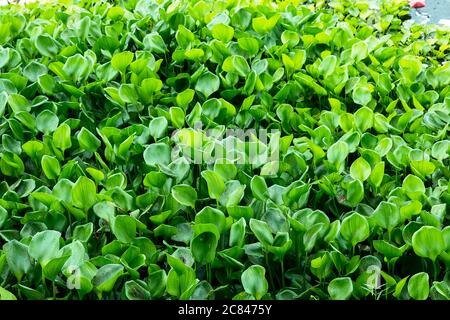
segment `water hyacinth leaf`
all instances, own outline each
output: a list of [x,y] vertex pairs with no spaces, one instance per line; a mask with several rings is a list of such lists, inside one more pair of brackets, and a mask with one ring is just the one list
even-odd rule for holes
[[72,146],[71,137],[71,129],[69,125],[65,123],[62,123],[59,127],[54,130],[53,135],[53,142],[57,148],[61,149],[63,152],[68,149]]
[[358,243],[363,241],[367,239],[370,234],[369,225],[365,217],[358,213],[354,212],[349,216],[344,219],[341,224],[340,232],[342,236],[354,246]]
[[125,296],[126,296],[128,300],[149,300],[151,296],[150,295],[149,291],[147,290],[140,284],[136,281],[132,280],[125,283]]
[[234,223],[231,227],[230,234],[229,243],[230,247],[235,247],[233,246],[241,247],[244,245],[245,237],[245,231],[247,223],[246,222],[244,218],[240,218],[239,220]]
[[83,127],[79,132],[77,136],[77,139],[81,148],[84,150],[91,152],[95,152],[100,146],[101,142],[92,132],[87,129]]
[[357,60],[355,61],[360,61],[366,58],[368,54],[368,48],[367,44],[363,41],[361,41],[353,44],[351,50],[351,55],[352,59]]
[[124,243],[131,243],[136,236],[136,222],[134,218],[130,216],[123,215],[119,215],[114,218],[112,226],[112,231],[116,238],[120,241]]
[[41,160],[41,165],[43,170],[45,174],[48,179],[57,179],[60,174],[61,171],[60,164],[57,158],[52,156],[44,155]]
[[265,277],[265,273],[266,271],[264,267],[256,265],[251,266],[242,273],[241,280],[243,286],[246,293],[253,295],[257,299],[255,300],[259,300],[268,292],[268,283]]
[[17,300],[16,296],[9,291],[0,286],[0,300],[7,300],[11,301],[13,300]]
[[10,269],[13,273],[19,282],[21,281],[22,277],[28,273],[32,268],[32,263],[30,257],[28,253],[28,247],[24,244],[21,243],[16,240],[13,240],[3,245],[3,250],[6,255],[6,260]]
[[218,244],[218,240],[219,240],[214,232],[202,232],[193,239],[191,243],[191,250],[194,257],[195,261],[201,264],[207,264],[213,262],[216,254],[216,249]]
[[36,47],[41,54],[48,57],[52,57],[56,55],[58,53],[59,49],[57,42],[50,36],[45,34],[41,34],[36,37],[35,44]]
[[147,164],[152,166],[159,165],[167,165],[170,163],[171,157],[171,153],[170,148],[167,144],[163,143],[155,143],[150,145],[145,149],[145,150],[143,154],[144,159]]
[[163,54],[167,51],[167,47],[162,37],[156,32],[151,32],[153,33],[148,34],[144,37],[143,42],[145,49],[146,49],[159,54]]
[[107,264],[98,269],[92,281],[93,286],[100,292],[110,292],[113,288],[117,280],[121,277],[124,272],[124,267],[119,264]]
[[81,176],[75,183],[72,188],[71,195],[73,203],[75,206],[86,211],[90,209],[97,201],[96,193],[97,195],[97,189],[95,183],[91,180],[85,176]]
[[358,129],[360,132],[364,132],[373,127],[373,111],[367,107],[361,107],[355,112],[354,116],[355,124]]
[[36,82],[40,76],[46,74],[48,70],[45,65],[39,63],[35,61],[31,61],[23,70],[23,73],[25,77],[27,77],[29,81],[34,82]]
[[60,246],[59,240],[60,242],[61,233],[53,230],[47,230],[36,233],[31,240],[28,249],[29,256],[36,260],[42,265],[40,266],[45,266],[51,259],[56,257],[58,253]]
[[209,207],[204,207],[202,210],[197,213],[194,220],[196,224],[214,224],[217,228],[217,229],[220,234],[224,232],[226,227],[226,219],[224,213],[218,209],[214,208],[207,206]]
[[164,136],[166,132],[168,126],[168,122],[166,118],[161,116],[162,117],[157,117],[151,120],[149,126],[149,131],[150,135],[156,139],[158,139]]
[[19,94],[10,94],[8,97],[8,103],[11,108],[13,112],[18,113],[21,111],[30,112],[32,107],[30,102],[23,96]]
[[[188,88],[177,95],[176,100],[178,106],[184,109],[186,109],[189,104],[193,99],[195,94],[194,90]],[[209,85],[206,81],[201,81],[200,86],[197,90],[197,87],[199,84],[197,81],[196,90],[202,92],[205,96],[206,97],[205,91],[203,90],[211,90],[212,86]],[[205,80],[210,76],[207,76],[203,79]]]
[[249,37],[242,37],[237,40],[239,47],[248,52],[249,55],[252,56],[256,54],[258,52],[259,48],[259,44],[257,40],[253,38]]
[[412,246],[414,251],[418,256],[431,259],[431,260],[435,261],[438,255],[444,251],[446,247],[445,241],[441,231],[435,227],[429,226],[423,226],[413,234],[412,241]]
[[419,178],[415,176],[410,174],[403,181],[402,188],[405,192],[408,197],[413,200],[420,200],[423,195],[424,195],[425,191],[425,187],[423,181]]
[[363,200],[364,196],[364,188],[363,183],[359,180],[354,180],[349,183],[347,188],[346,199],[350,205],[350,206],[354,207]]
[[374,211],[372,217],[376,224],[381,227],[386,229],[390,232],[400,221],[400,213],[398,208],[395,204],[383,201],[382,201]]
[[342,163],[346,158],[349,152],[348,147],[348,146],[345,142],[341,141],[338,141],[331,146],[330,147],[327,152],[327,157],[328,161],[336,166]]
[[364,181],[369,177],[371,173],[371,169],[370,165],[364,158],[360,157],[354,161],[350,167],[350,174],[353,179],[357,180]]
[[267,185],[264,179],[265,178],[263,178],[259,176],[256,176],[252,178],[251,183],[251,188],[252,192],[256,199],[262,200],[266,200],[268,191]]
[[178,201],[180,204],[194,208],[195,206],[195,202],[197,199],[197,193],[194,188],[188,185],[178,185],[173,187],[171,191],[172,195],[176,201]]
[[135,55],[131,52],[125,51],[116,54],[112,57],[111,62],[111,66],[116,70],[122,73],[125,72],[126,68],[129,66],[132,61]]
[[234,34],[234,30],[233,28],[222,23],[218,23],[213,26],[211,30],[212,36],[216,39],[217,39],[223,42],[228,42],[232,39]]
[[207,99],[210,95],[218,90],[220,85],[220,81],[218,77],[210,72],[206,72],[208,73],[205,73],[199,78],[195,87],[195,90],[202,93],[205,97]]
[[426,272],[422,272],[414,275],[409,279],[408,284],[408,292],[411,297],[416,300],[425,300],[428,298],[429,294],[429,276]]
[[274,241],[274,239],[271,231],[268,224],[264,221],[259,220],[255,219],[251,218],[253,219],[250,219],[250,228],[259,241],[265,246],[272,245]]
[[418,58],[414,56],[410,55],[406,55],[402,57],[401,57],[399,61],[399,68],[401,73],[407,81],[412,83],[416,81],[416,77],[418,76],[422,69],[422,64]]
[[371,100],[372,98],[370,90],[365,86],[360,86],[362,85],[355,87],[352,94],[353,100],[356,104],[362,105],[364,106],[368,104]]
[[351,295],[353,291],[353,285],[352,280],[348,277],[345,277],[341,278],[336,278],[331,281],[328,286],[328,292],[330,295],[331,299],[336,300],[347,300]]
[[248,63],[244,57],[238,55],[234,55],[226,58],[223,63],[222,67],[224,71],[231,73],[236,73],[242,77],[246,77],[250,72],[250,68],[248,64]]
[[206,180],[208,188],[208,192],[211,198],[215,199],[219,199],[225,189],[225,184],[222,177],[217,173],[213,171],[209,170],[201,172],[201,176]]
[[336,56],[332,55],[329,55],[323,60],[319,66],[319,72],[322,76],[326,77],[332,74],[335,70],[337,64],[337,60]]

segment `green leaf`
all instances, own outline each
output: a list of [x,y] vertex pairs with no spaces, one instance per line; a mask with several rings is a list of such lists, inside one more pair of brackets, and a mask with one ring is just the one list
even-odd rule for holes
[[214,224],[217,228],[218,232],[221,234],[225,231],[226,225],[226,219],[224,213],[218,209],[207,206],[197,213],[195,217],[195,223],[198,224]]
[[168,120],[164,117],[156,117],[150,121],[149,128],[149,132],[151,136],[152,136],[156,139],[158,139],[165,136],[167,130],[168,124]]
[[268,196],[268,189],[265,181],[263,177],[258,176],[254,176],[252,179],[250,184],[253,195],[256,199],[262,200],[266,200]]
[[123,271],[124,267],[118,264],[107,264],[98,269],[92,281],[93,286],[100,292],[109,292],[113,290],[115,284],[119,277],[123,275]]
[[408,292],[411,297],[416,300],[425,300],[428,298],[429,294],[429,276],[428,274],[424,272],[420,272],[420,273],[415,274],[409,279],[408,284]]
[[257,265],[252,265],[243,272],[241,276],[241,281],[244,288],[245,292],[254,296],[259,301],[268,291],[268,283],[265,277],[265,268],[261,266]]
[[423,181],[419,178],[415,176],[410,174],[403,181],[402,188],[408,197],[413,200],[420,200],[425,193],[425,187]]
[[256,55],[259,49],[259,45],[258,41],[254,38],[248,37],[242,37],[238,39],[238,44],[240,48],[248,52],[249,55],[251,56]]
[[417,78],[417,77],[420,73],[422,69],[422,64],[419,59],[415,56],[410,55],[406,55],[402,57],[401,57],[398,63],[399,64],[399,68],[402,75],[407,81],[411,83],[416,82]]
[[91,152],[95,152],[100,146],[101,145],[101,141],[91,132],[87,129],[83,127],[79,132],[77,136],[77,139],[80,146],[83,150]]
[[337,166],[344,162],[349,153],[348,144],[342,141],[337,141],[337,142],[330,146],[330,147],[327,152],[327,157],[328,161],[336,166]]
[[364,188],[363,183],[359,180],[352,180],[348,185],[347,189],[346,198],[349,203],[352,207],[354,207],[364,199]]
[[46,133],[44,134],[48,134],[51,132],[55,131],[58,126],[59,121],[58,117],[54,113],[49,110],[43,110],[36,118],[36,128],[40,131]]
[[134,52],[124,51],[123,52],[117,53],[112,57],[111,62],[111,66],[116,70],[122,73],[124,73],[126,69],[131,63],[132,62],[134,57]]
[[156,32],[152,32],[152,33],[146,35],[143,40],[143,43],[146,50],[150,50],[150,52],[154,52],[158,54],[163,54],[166,52],[167,48],[165,43],[161,36]]
[[234,35],[234,30],[233,28],[222,23],[218,23],[213,26],[211,30],[212,34],[214,38],[226,43],[230,42],[232,39]]
[[49,57],[53,57],[57,54],[59,50],[57,42],[51,37],[50,36],[45,34],[40,34],[42,35],[38,35],[35,39],[35,45],[37,49],[41,55]]
[[294,47],[299,43],[300,39],[300,38],[297,32],[292,31],[288,30],[285,30],[281,35],[281,40],[283,44],[285,44],[287,43],[289,47],[293,48]]
[[252,26],[255,31],[261,34],[265,34],[269,32],[274,28],[278,21],[280,17],[280,16],[276,14],[267,19],[266,17],[262,16],[257,17],[252,19]]
[[61,271],[66,262],[70,258],[70,254],[67,255],[63,256],[54,258],[49,261],[48,262],[43,268],[43,273],[46,279],[48,279],[54,282],[57,276]]
[[372,215],[372,217],[376,224],[381,227],[386,229],[390,232],[397,226],[400,221],[400,214],[398,206],[392,203],[388,202],[382,201],[375,210]]
[[324,77],[326,77],[330,75],[335,71],[337,63],[337,59],[336,56],[332,55],[328,55],[320,64],[318,70],[320,74]]
[[84,210],[86,212],[96,203],[97,199],[97,195],[96,186],[94,182],[85,176],[80,176],[73,186],[71,193],[72,200],[74,205],[79,208]]
[[225,59],[222,65],[222,69],[227,72],[230,73],[235,73],[241,76],[242,77],[246,77],[250,72],[250,68],[247,62],[244,57],[237,55],[232,55],[234,56],[230,56]]
[[353,44],[351,50],[351,56],[356,62],[360,61],[364,59],[368,56],[368,48],[367,44],[364,41],[360,41]]
[[353,101],[357,104],[365,106],[366,105],[371,101],[372,97],[371,93],[368,87],[360,85],[359,85],[354,88],[352,95]]
[[35,61],[31,61],[28,65],[24,67],[23,71],[22,71],[24,76],[30,81],[32,82],[36,82],[40,76],[46,74],[48,70],[47,67]]
[[171,159],[171,152],[170,148],[167,144],[163,143],[155,143],[150,145],[145,149],[145,150],[143,154],[144,159],[147,165],[153,166],[160,165],[167,165],[170,163]]
[[446,245],[441,231],[435,227],[429,226],[423,226],[417,231],[413,234],[412,241],[412,246],[414,251],[418,256],[431,259],[433,261],[435,261],[438,255],[439,255],[446,249]]
[[44,266],[52,259],[57,257],[60,246],[59,241],[62,233],[52,230],[46,230],[36,233],[32,238],[28,248],[28,252],[30,256],[38,261],[42,265],[40,266]]
[[199,78],[195,87],[195,90],[202,93],[205,97],[207,99],[210,95],[218,90],[220,85],[220,81],[218,77],[210,72],[206,72]]
[[373,120],[374,114],[373,116],[373,111],[367,107],[360,107],[354,114],[355,123],[357,128],[360,132],[364,132],[373,127]]
[[18,113],[21,111],[28,112],[30,112],[32,107],[29,101],[23,96],[19,94],[10,94],[8,97],[8,103],[10,106],[13,112]]
[[196,262],[202,264],[200,265],[211,263],[214,261],[216,250],[218,243],[218,238],[214,232],[203,232],[194,237],[191,243],[191,248],[192,254]]
[[[193,99],[195,94],[195,91],[189,88],[179,93],[176,98],[177,105],[185,110],[189,104]],[[196,89],[196,90],[202,92],[206,97],[206,94],[201,90]],[[197,84],[198,86],[198,81]]]
[[63,151],[63,152],[68,149],[72,146],[71,137],[71,130],[70,126],[65,123],[62,123],[53,133],[53,142],[55,146]]
[[347,277],[343,277],[339,278],[336,278],[332,280],[329,284],[327,289],[330,296],[332,300],[346,300],[350,298],[352,294],[353,290],[353,284],[351,278]]
[[17,279],[19,283],[24,275],[28,274],[32,269],[32,263],[28,253],[28,246],[17,241],[18,240],[13,240],[3,245],[3,250],[6,255],[6,260],[10,269]]
[[61,171],[59,162],[56,157],[48,156],[49,155],[44,155],[41,160],[41,165],[44,172],[44,173],[48,179],[57,179],[59,176]]
[[180,185],[177,185],[172,188],[171,193],[175,200],[181,204],[187,206],[194,208],[195,208],[195,203],[197,199],[197,193],[194,188],[188,185],[182,185],[184,184]]
[[9,291],[0,286],[0,300],[17,300],[17,299],[14,294],[13,294]]
[[229,245],[231,247],[238,246],[236,247],[241,247],[244,245],[245,241],[245,232],[247,223],[246,222],[244,218],[242,217],[232,225],[230,230]]
[[251,218],[253,219],[250,219],[250,228],[258,240],[259,241],[260,241],[262,245],[266,246],[271,245],[274,243],[274,239],[271,231],[268,224],[264,221],[259,220],[255,219]]
[[362,157],[360,157],[354,161],[350,167],[350,174],[353,179],[357,180],[364,181],[370,176],[371,172],[371,168],[369,163]]
[[136,235],[136,221],[133,217],[125,215],[119,215],[114,218],[112,226],[112,231],[115,237],[120,241],[124,243],[131,243],[135,239]]
[[358,243],[362,242],[369,237],[370,233],[369,225],[365,217],[358,213],[355,212],[345,218],[342,222],[340,232],[344,239],[345,239],[351,243],[353,247]]
[[225,184],[222,177],[217,173],[213,171],[209,170],[205,170],[200,174],[207,183],[209,196],[213,199],[217,199],[218,200],[224,191],[225,189]]
[[385,164],[384,162],[378,162],[374,167],[369,177],[368,182],[373,186],[376,188],[380,187],[381,184],[384,176]]
[[169,111],[172,123],[174,127],[179,129],[183,127],[184,126],[185,118],[185,114],[182,108],[176,107],[171,107]]

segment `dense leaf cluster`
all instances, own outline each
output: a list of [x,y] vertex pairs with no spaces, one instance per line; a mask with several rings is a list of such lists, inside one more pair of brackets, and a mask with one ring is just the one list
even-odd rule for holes
[[[11,5],[0,8],[0,299],[45,299],[409,299],[450,299],[449,155],[450,93],[449,32],[434,26],[417,26],[407,19],[406,1],[333,0],[329,1],[207,1],[129,0],[111,2],[87,0],[61,2],[48,4]],[[226,160],[213,157],[215,148],[225,146],[221,135],[229,129],[269,130],[267,142],[252,134],[246,139],[227,137]],[[248,154],[252,147],[279,156],[272,160]],[[195,129],[198,124],[216,134]],[[191,161],[199,153],[203,161]]]

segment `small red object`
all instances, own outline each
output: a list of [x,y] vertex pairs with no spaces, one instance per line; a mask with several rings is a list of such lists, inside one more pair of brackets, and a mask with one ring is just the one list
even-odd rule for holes
[[421,8],[425,7],[425,1],[419,1],[421,0],[417,1],[413,0],[414,1],[410,1],[410,6],[413,8]]

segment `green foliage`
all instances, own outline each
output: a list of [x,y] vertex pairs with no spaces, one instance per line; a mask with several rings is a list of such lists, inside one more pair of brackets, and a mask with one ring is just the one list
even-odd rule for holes
[[[259,299],[449,299],[450,233],[449,221],[450,187],[450,74],[448,29],[405,22],[407,1],[368,1],[241,1],[69,0],[0,7],[0,300],[29,299]],[[238,128],[251,133],[244,138],[223,135]],[[266,139],[258,135],[267,129]]]

